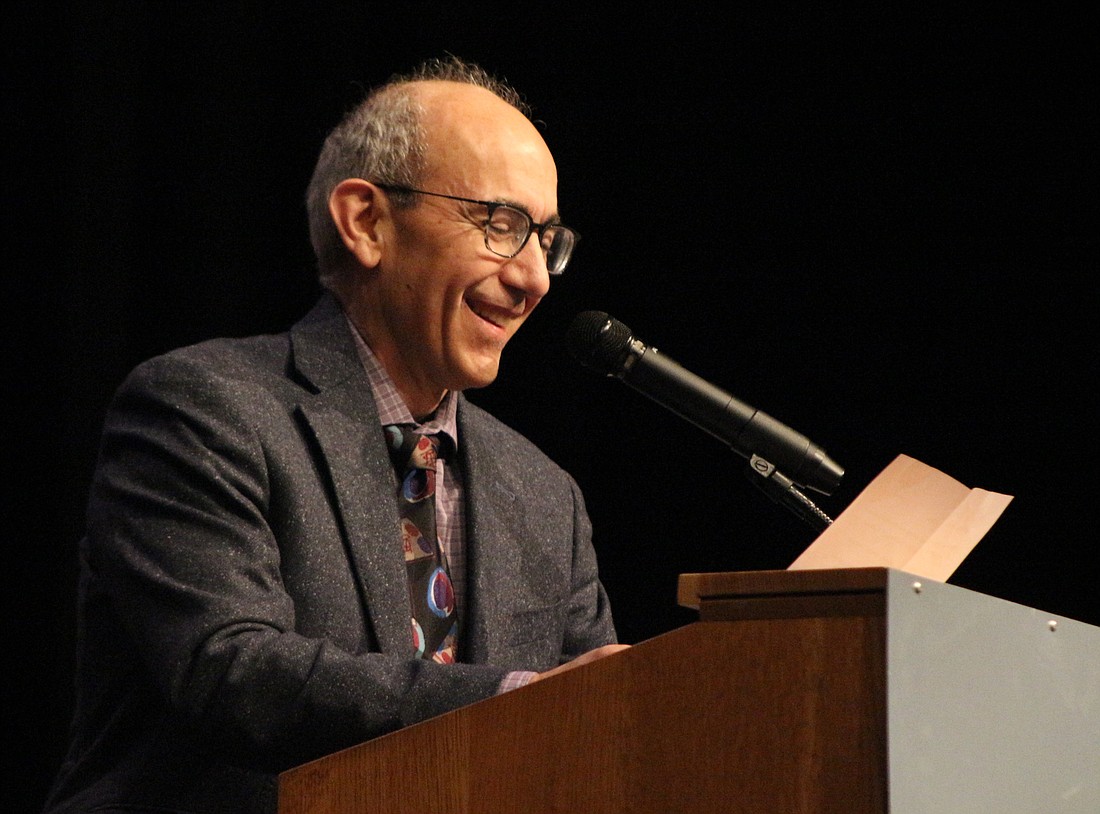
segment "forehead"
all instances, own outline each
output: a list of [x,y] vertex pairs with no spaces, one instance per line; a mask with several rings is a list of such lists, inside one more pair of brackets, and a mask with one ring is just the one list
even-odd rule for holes
[[427,145],[426,180],[447,186],[444,192],[490,199],[513,200],[547,213],[556,212],[556,167],[549,149],[533,124],[519,111],[486,89],[470,85],[447,82],[425,82],[417,89],[424,112],[423,120]]

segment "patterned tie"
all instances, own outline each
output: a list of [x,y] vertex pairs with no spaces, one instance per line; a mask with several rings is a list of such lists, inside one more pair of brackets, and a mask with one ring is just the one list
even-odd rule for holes
[[441,549],[436,532],[435,511],[436,462],[439,446],[439,436],[416,434],[411,428],[388,424],[385,429],[390,456],[401,481],[398,494],[401,537],[407,569],[412,615],[412,636],[417,655],[441,663],[454,663],[457,639],[457,619],[453,587],[447,569],[446,559]]

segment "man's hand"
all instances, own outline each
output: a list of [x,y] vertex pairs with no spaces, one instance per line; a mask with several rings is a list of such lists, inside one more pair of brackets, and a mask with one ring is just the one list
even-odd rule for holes
[[592,662],[618,652],[628,649],[631,645],[623,644],[609,644],[587,652],[568,662],[550,670],[536,675],[529,683],[533,683],[540,680]]

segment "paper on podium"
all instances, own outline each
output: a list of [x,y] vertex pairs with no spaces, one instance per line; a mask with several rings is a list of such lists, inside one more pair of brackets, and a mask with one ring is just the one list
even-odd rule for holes
[[814,542],[788,568],[792,570],[867,567],[890,567],[944,583],[1004,511],[1013,497],[976,488],[969,488],[945,474],[906,455],[900,455],[879,474]]

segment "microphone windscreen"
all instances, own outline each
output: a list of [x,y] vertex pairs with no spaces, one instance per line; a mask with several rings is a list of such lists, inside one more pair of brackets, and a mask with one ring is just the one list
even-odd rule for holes
[[626,359],[632,336],[630,329],[621,322],[600,311],[585,311],[576,316],[566,334],[566,345],[574,357],[582,364],[603,373],[611,375],[619,373]]

